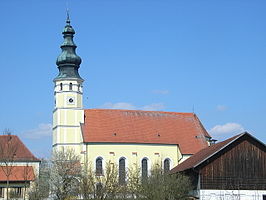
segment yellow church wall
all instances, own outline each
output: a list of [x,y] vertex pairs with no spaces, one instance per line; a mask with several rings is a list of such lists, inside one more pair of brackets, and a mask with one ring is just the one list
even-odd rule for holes
[[[55,94],[55,96],[56,101],[55,107],[61,108],[59,107],[66,107],[73,108],[77,107],[81,108],[82,106],[82,89],[81,85],[78,89],[78,83],[72,83],[72,90],[69,90],[69,83],[63,83],[63,91],[57,88],[61,86],[56,87]],[[71,104],[67,103],[67,99],[71,97],[75,99],[75,103]],[[59,83],[58,85],[60,85]]]
[[77,105],[83,105],[82,96],[81,95],[77,95]]
[[75,118],[75,112],[72,110],[65,110],[66,116],[65,122],[66,124],[71,126],[72,125],[76,125],[77,124],[76,120],[77,121]]
[[64,95],[62,93],[58,93],[57,95],[56,93],[56,107],[60,107],[61,105],[61,108],[64,104]]
[[87,162],[92,164],[92,166],[95,170],[95,164],[96,158],[100,157],[103,159],[103,163],[110,161],[113,163],[118,165],[120,158],[124,157],[126,160],[126,167],[134,166],[133,164],[138,165],[136,166],[141,166],[141,162],[143,158],[148,158],[148,168],[150,169],[152,165],[159,164],[163,165],[163,161],[166,159],[170,159],[170,168],[171,168],[177,165],[179,159],[180,159],[178,145],[158,144],[131,144],[125,143],[121,144],[115,143],[89,143],[86,147],[87,158]]
[[53,124],[54,128],[56,125],[62,125],[75,126],[79,126],[81,122],[82,124],[84,120],[83,121],[84,112],[83,110],[75,109],[59,109],[55,111],[53,115]]
[[57,113],[54,112],[53,115],[53,127],[54,127],[58,124],[57,117]]
[[[58,127],[54,133],[55,134],[54,136],[56,139],[55,143],[80,143],[82,141],[80,127]],[[56,134],[59,133],[61,134]]]
[[76,126],[83,122],[83,110],[65,110],[65,112],[64,116],[68,116],[64,119],[66,121],[62,122],[68,125],[76,125]]
[[53,134],[52,140],[52,144],[55,144],[57,139],[56,140],[57,132],[56,130],[53,130],[52,134]]
[[80,153],[81,153],[81,146],[78,144],[75,145],[71,144],[69,145],[66,144],[58,146],[57,150],[61,151],[65,150],[63,151],[67,151],[69,150],[74,151],[74,153],[80,157],[80,158],[82,162],[82,157]]
[[[61,91],[61,89],[60,85],[62,82],[63,89],[62,91],[68,91],[69,89],[69,84],[72,83],[73,89],[73,90],[77,90],[79,89],[80,92],[82,92],[82,82],[79,82],[75,80],[59,80],[61,81],[56,81],[55,83],[54,90],[57,91]],[[78,88],[79,84],[81,86]]]
[[179,164],[187,159],[193,155],[189,154],[183,154],[178,164]]

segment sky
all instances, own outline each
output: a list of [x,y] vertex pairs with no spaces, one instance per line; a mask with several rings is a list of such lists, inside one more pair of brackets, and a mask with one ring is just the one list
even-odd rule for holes
[[67,7],[70,11],[71,24],[76,32],[74,39],[77,46],[77,54],[83,59],[79,72],[84,81],[84,108],[130,109],[153,110],[179,112],[195,112],[212,137],[220,141],[246,130],[265,144],[266,137],[266,0],[260,0],[138,0],[0,0],[0,6],[0,34],[1,42],[0,65],[1,69],[0,132],[8,129],[14,134],[19,136],[29,149],[39,158],[50,156],[52,141],[52,113],[54,108],[53,79],[59,74],[55,61],[61,51],[60,46],[63,41],[61,33],[65,24]]

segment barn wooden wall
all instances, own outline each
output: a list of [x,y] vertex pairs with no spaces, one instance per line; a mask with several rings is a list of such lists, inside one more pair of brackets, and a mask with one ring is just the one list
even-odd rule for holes
[[219,153],[216,157],[209,161],[201,168],[200,173],[200,177],[201,189],[221,189],[234,190],[236,189],[249,190],[253,189],[258,190],[266,190],[266,151],[265,147],[256,141],[248,137],[247,138],[243,137],[240,141],[236,142],[234,145],[230,146]]

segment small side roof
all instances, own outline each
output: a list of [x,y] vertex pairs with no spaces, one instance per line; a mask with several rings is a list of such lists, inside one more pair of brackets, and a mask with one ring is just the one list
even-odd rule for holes
[[13,159],[11,160],[14,161],[23,161],[40,162],[40,160],[35,157],[30,151],[23,143],[19,138],[18,136],[14,135],[0,135],[0,161],[3,160]]
[[190,157],[189,158],[178,165],[171,170],[170,173],[175,173],[187,170],[198,166],[208,159],[210,158],[225,148],[232,143],[244,136],[246,136],[250,137],[258,142],[264,146],[265,146],[265,144],[255,138],[247,132],[246,132],[239,134],[226,140],[213,145],[209,147],[203,149],[198,152]]
[[0,182],[6,182],[7,180],[7,175],[9,175],[9,181],[31,181],[35,180],[35,176],[34,171],[32,166],[12,166],[7,167],[5,166],[1,166],[0,169]]

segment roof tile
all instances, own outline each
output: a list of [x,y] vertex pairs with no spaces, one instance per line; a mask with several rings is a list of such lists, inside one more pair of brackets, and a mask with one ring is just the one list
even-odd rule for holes
[[40,160],[36,158],[22,142],[17,135],[0,135],[0,161],[6,160],[19,161],[40,161]]
[[[3,181],[7,181],[7,175],[8,177],[10,182],[11,181],[31,181],[35,179],[34,171],[32,166],[7,166],[1,166],[0,169],[0,181],[3,182]],[[9,177],[8,175],[9,174]]]
[[82,127],[83,137],[85,142],[97,142],[120,143],[139,143],[162,144],[176,144],[180,146],[182,154],[193,154],[202,149],[208,146],[205,137],[210,137],[210,136],[194,113],[179,113],[173,112],[151,111],[129,110],[99,109],[87,109],[85,112],[85,122]]

